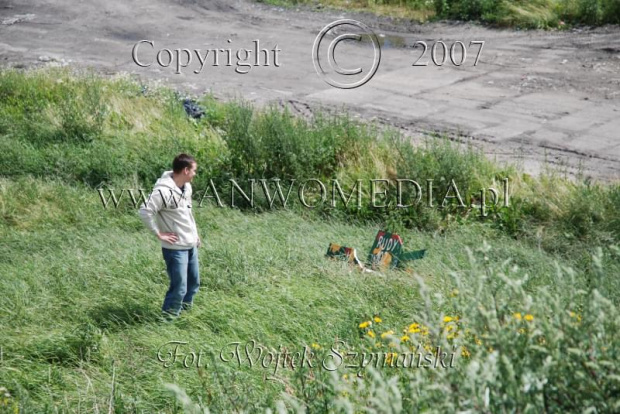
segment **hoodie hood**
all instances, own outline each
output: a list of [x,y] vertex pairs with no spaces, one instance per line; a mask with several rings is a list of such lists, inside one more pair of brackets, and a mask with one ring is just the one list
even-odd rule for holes
[[188,200],[190,207],[191,205],[191,200],[193,193],[193,191],[190,183],[188,182],[184,184],[183,188],[179,188],[172,178],[173,171],[165,171],[162,175],[156,182],[153,191],[157,190],[164,193],[169,195],[169,196],[174,194],[174,199],[178,202]]
[[[172,177],[173,171],[165,171],[162,175],[156,182],[154,188],[163,187],[167,189],[171,189],[178,193],[182,193],[182,189],[177,186]],[[184,188],[187,190],[189,186],[189,183],[185,183]]]

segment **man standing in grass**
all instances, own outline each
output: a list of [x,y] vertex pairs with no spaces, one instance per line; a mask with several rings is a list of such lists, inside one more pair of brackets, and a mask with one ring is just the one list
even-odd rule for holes
[[192,156],[185,154],[180,154],[174,158],[172,165],[172,171],[166,171],[157,181],[150,196],[140,207],[139,214],[146,226],[161,242],[163,257],[166,263],[170,284],[163,303],[162,310],[163,316],[167,318],[177,317],[181,311],[191,308],[194,295],[197,293],[200,284],[198,256],[197,249],[201,244],[196,225],[192,212],[192,189],[190,184],[196,173],[197,164]]

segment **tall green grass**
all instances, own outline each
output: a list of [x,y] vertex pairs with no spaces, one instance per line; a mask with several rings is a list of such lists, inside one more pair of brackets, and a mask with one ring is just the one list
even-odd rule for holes
[[[351,413],[363,410],[380,413],[421,412],[616,412],[620,409],[618,356],[620,336],[617,301],[609,300],[618,294],[618,285],[608,273],[605,263],[618,258],[620,251],[617,247],[606,251],[600,250],[593,258],[597,279],[585,283],[573,269],[556,263],[556,269],[548,275],[546,288],[533,290],[527,286],[533,276],[509,260],[499,263],[490,258],[495,249],[484,243],[480,248],[469,250],[469,261],[453,271],[440,287],[430,286],[422,279],[417,279],[424,309],[413,311],[408,324],[382,317],[374,320],[369,313],[358,328],[363,345],[332,345],[327,355],[345,355],[351,351],[367,353],[356,361],[358,365],[312,376],[302,386],[306,392],[301,395],[284,394],[279,406],[295,412],[336,412]],[[433,368],[417,359],[419,344],[424,344],[433,353],[438,345],[448,351],[447,368]],[[177,387],[171,387],[188,412],[205,412],[206,405],[196,404]],[[375,353],[388,353],[392,358],[376,364],[371,357]],[[449,361],[455,349],[457,358],[452,366]],[[359,368],[363,357],[367,363],[366,368]]]
[[[530,177],[510,167],[498,167],[473,148],[462,148],[438,136],[416,148],[393,131],[381,131],[346,117],[322,115],[308,121],[271,107],[260,111],[243,102],[221,103],[208,96],[200,99],[208,114],[200,121],[187,118],[178,95],[166,88],[140,84],[127,78],[108,79],[61,70],[0,71],[0,291],[4,292],[0,307],[0,412],[205,412],[253,412],[274,409],[313,412],[356,412],[371,407],[378,412],[515,411],[529,412],[618,411],[618,318],[620,259],[617,246],[620,236],[619,185],[575,182],[556,176]],[[261,208],[221,209],[208,202],[194,211],[204,245],[200,250],[202,285],[195,308],[173,324],[162,324],[156,318],[168,283],[158,243],[145,229],[132,205],[103,209],[96,188],[149,188],[181,150],[198,158],[199,172],[194,184],[198,200],[210,177],[222,186],[230,178],[300,178],[339,179],[347,194],[357,179],[384,178],[406,178],[435,181],[435,205],[440,204],[450,179],[474,199],[479,187],[498,186],[504,177],[510,177],[511,207],[491,208],[485,220],[472,208],[417,206],[411,209],[329,206],[312,211],[298,206],[270,210],[261,199]],[[342,340],[342,350],[406,353],[410,345],[457,346],[456,367],[450,370],[366,368],[356,380],[356,370],[281,369],[272,381],[270,369],[221,362],[218,352],[229,343],[253,341],[277,350],[280,345],[295,351],[307,345],[324,358]],[[364,257],[378,229],[398,230],[408,249],[427,248],[428,255],[403,271],[361,273],[323,257],[330,241],[353,247]],[[156,354],[163,344],[176,340],[189,342],[192,350],[203,351],[204,368],[164,367]],[[416,322],[427,329],[407,331]]]
[[[368,250],[378,226],[345,224],[339,220],[310,220],[288,210],[254,215],[230,209],[198,208],[195,213],[205,247],[200,250],[202,286],[193,311],[174,324],[164,326],[156,319],[167,281],[158,243],[145,229],[134,211],[104,210],[90,188],[58,181],[24,177],[1,180],[2,222],[0,285],[5,298],[0,306],[0,327],[3,333],[1,382],[10,392],[6,407],[19,406],[23,412],[89,412],[109,410],[113,412],[176,412],[180,406],[165,384],[177,384],[194,403],[215,412],[250,412],[283,404],[318,412],[345,411],[370,406],[382,412],[401,405],[403,412],[422,409],[438,412],[469,407],[476,410],[488,403],[491,411],[528,408],[570,411],[591,405],[603,411],[614,411],[617,389],[618,281],[612,276],[620,271],[617,247],[605,247],[584,263],[540,250],[477,222],[461,226],[442,236],[409,230],[400,233],[409,248],[427,247],[428,255],[407,272],[388,271],[381,274],[363,274],[322,257],[331,240],[355,247],[363,254]],[[384,368],[375,373],[368,366],[357,381],[355,369],[282,370],[270,381],[273,370],[221,362],[219,352],[231,342],[255,341],[276,351],[281,344],[291,351],[317,343],[319,356],[325,359],[334,345],[343,352],[406,352],[410,343],[458,348],[454,370]],[[185,368],[179,363],[167,368],[157,358],[158,349],[171,340],[190,342],[185,352],[203,350],[206,369]],[[415,333],[403,344],[404,330],[414,322],[429,326],[429,334]],[[445,315],[459,318],[456,337],[443,321]],[[363,330],[357,325],[378,315],[383,321]],[[514,318],[515,312],[534,315],[531,322]],[[381,339],[381,334],[392,330],[395,336]]]

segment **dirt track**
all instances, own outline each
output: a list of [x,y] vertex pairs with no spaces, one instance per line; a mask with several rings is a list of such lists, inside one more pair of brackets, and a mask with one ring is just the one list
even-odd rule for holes
[[[397,127],[417,140],[430,131],[442,131],[459,140],[482,146],[489,156],[520,163],[527,172],[536,174],[547,166],[559,166],[574,175],[580,163],[585,176],[609,181],[620,177],[620,27],[558,32],[491,30],[468,24],[415,24],[367,15],[309,10],[288,10],[245,1],[164,0],[108,1],[72,1],[0,0],[0,65],[23,67],[53,64],[65,64],[94,67],[105,73],[128,72],[144,77],[156,78],[193,94],[209,91],[225,99],[238,95],[261,104],[275,102],[308,117],[319,106],[337,110],[344,108],[357,116]],[[312,60],[312,48],[315,37],[324,26],[340,18],[351,18],[364,22],[379,36],[383,44],[381,64],[374,78],[359,89],[342,90],[329,86],[316,74]],[[251,67],[246,74],[237,73],[234,66],[205,65],[201,72],[198,58],[176,75],[174,63],[168,68],[152,64],[149,68],[139,66],[132,60],[132,47],[141,40],[154,41],[154,48],[142,43],[139,56],[143,64],[153,59],[157,50],[184,48],[188,49],[231,48],[233,55],[238,48],[251,49],[258,38],[263,48],[279,47],[279,65]],[[449,45],[456,41],[484,40],[485,44],[479,63],[475,67],[469,62],[459,67],[453,65],[413,67],[422,50],[410,47],[420,39],[431,45],[439,39]],[[349,62],[363,62],[370,47],[349,44],[338,51]]]

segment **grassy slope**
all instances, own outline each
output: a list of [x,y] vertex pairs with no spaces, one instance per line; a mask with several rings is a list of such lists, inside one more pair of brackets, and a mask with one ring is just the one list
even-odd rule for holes
[[[290,212],[265,213],[257,216],[211,207],[196,210],[196,218],[207,245],[200,250],[202,286],[194,311],[173,325],[163,325],[154,320],[168,285],[158,242],[147,233],[136,215],[115,216],[102,208],[94,189],[76,189],[65,184],[28,179],[2,182],[7,195],[25,190],[19,207],[26,220],[22,229],[3,226],[2,250],[6,259],[0,264],[0,288],[6,298],[1,307],[4,357],[0,383],[20,391],[19,400],[55,404],[73,411],[79,404],[86,413],[99,403],[101,411],[109,402],[113,363],[117,390],[125,404],[131,405],[132,398],[139,409],[172,412],[173,400],[162,390],[162,382],[179,383],[191,393],[203,387],[196,370],[163,367],[156,359],[158,347],[171,340],[190,341],[194,349],[219,350],[229,342],[253,340],[274,348],[281,344],[293,349],[316,342],[328,347],[337,337],[354,344],[359,340],[356,325],[376,313],[395,325],[408,325],[423,308],[417,286],[410,273],[362,274],[342,264],[322,258],[329,241],[357,247],[361,254],[367,252],[378,227],[308,220]],[[426,282],[440,290],[448,272],[467,261],[465,247],[477,248],[482,238],[500,246],[493,259],[514,258],[540,284],[542,275],[553,272],[553,256],[526,247],[520,242],[488,232],[484,227],[463,227],[446,237],[410,231],[402,235],[408,248],[428,247],[429,255],[414,266]],[[232,396],[269,404],[284,388],[278,383],[262,381],[266,370],[243,367],[239,370],[237,388]],[[79,363],[79,344],[98,347],[91,361]],[[224,394],[207,371],[206,383],[222,399]],[[68,199],[80,205],[67,211],[57,208]],[[219,369],[232,370],[236,367],[219,362]]]
[[[174,412],[179,405],[162,383],[177,383],[195,400],[217,412],[272,405],[285,394],[312,405],[325,399],[337,405],[333,395],[342,383],[322,391],[310,377],[328,375],[324,372],[282,372],[277,381],[265,381],[266,370],[222,363],[212,364],[204,371],[162,366],[157,360],[157,349],[169,340],[189,341],[194,349],[219,351],[228,342],[255,340],[276,349],[280,344],[294,350],[315,342],[328,349],[338,338],[357,350],[369,345],[358,325],[378,313],[385,322],[372,329],[400,331],[415,320],[438,330],[444,314],[458,315],[485,343],[459,342],[471,349],[468,368],[486,367],[474,376],[460,369],[444,376],[430,372],[414,378],[399,370],[401,390],[412,407],[451,411],[445,403],[479,410],[475,398],[484,401],[484,387],[491,387],[495,410],[541,404],[540,395],[523,392],[525,382],[540,377],[557,387],[547,392],[558,410],[577,408],[574,398],[611,410],[620,351],[620,318],[616,318],[619,281],[606,275],[619,274],[620,258],[609,245],[618,242],[617,186],[574,185],[565,181],[525,178],[516,182],[513,208],[483,222],[451,211],[405,216],[412,226],[405,230],[399,217],[367,216],[356,223],[342,211],[332,219],[298,210],[257,214],[210,207],[196,208],[196,218],[206,244],[200,251],[203,284],[194,310],[174,324],[160,324],[156,319],[168,282],[159,246],[144,228],[133,209],[103,210],[95,188],[99,182],[147,186],[168,166],[170,155],[182,150],[197,154],[203,167],[194,187],[207,187],[200,180],[239,164],[241,169],[279,168],[310,176],[324,170],[339,177],[383,177],[394,168],[399,176],[436,178],[466,171],[465,183],[479,172],[485,181],[497,172],[474,155],[431,146],[421,153],[402,149],[398,158],[346,122],[307,125],[269,114],[248,134],[243,131],[246,112],[233,105],[228,109],[208,104],[208,120],[198,123],[188,120],[175,97],[165,90],[144,93],[136,83],[73,76],[65,72],[6,73],[0,77],[0,133],[2,137],[0,192],[0,292],[0,329],[3,338],[0,382],[11,394],[0,401],[0,411],[22,406],[25,412],[103,412],[111,406],[115,412]],[[323,257],[329,241],[356,247],[363,258],[376,232],[386,222],[398,229],[408,249],[428,248],[428,256],[412,267],[431,291],[423,294],[413,272],[387,271],[384,275],[363,274]],[[506,330],[506,320],[515,311],[535,313],[536,325],[526,343],[516,330]],[[356,407],[377,404],[370,399],[382,393],[373,388],[364,392],[340,391],[338,398],[363,398],[353,402]],[[472,263],[465,248],[479,249],[485,240],[494,248],[482,251],[482,262]],[[302,162],[268,150],[286,145],[296,154],[306,151]],[[559,365],[548,370],[540,345],[543,340]],[[575,374],[575,381],[562,385],[569,372],[599,376],[594,383]],[[575,331],[569,311],[583,312],[583,324]],[[597,355],[571,354],[567,349],[596,349]],[[556,268],[555,261],[575,269],[575,277]],[[433,330],[433,343],[447,343],[446,335]],[[102,97],[80,103],[85,89]],[[504,365],[496,365],[497,349],[506,350]],[[445,399],[445,388],[459,386],[452,399]],[[599,245],[604,249],[602,259],[591,259]],[[527,276],[520,287],[501,288]],[[511,375],[507,368],[526,371],[526,376]],[[599,360],[607,364],[594,368],[583,364]],[[462,292],[456,303],[452,293],[456,286]],[[415,383],[415,400],[405,391]],[[339,141],[350,139],[341,153]],[[492,316],[486,307],[496,301]],[[394,402],[402,398],[386,392]]]

